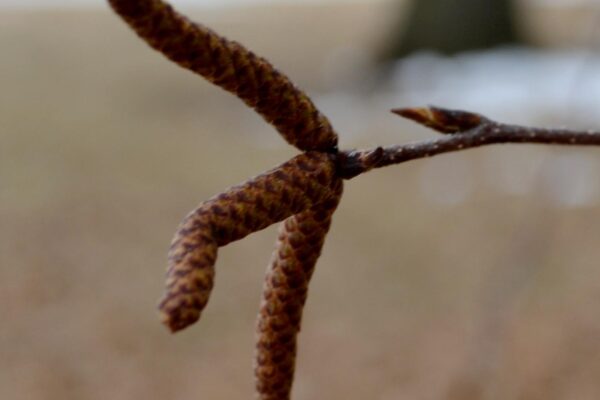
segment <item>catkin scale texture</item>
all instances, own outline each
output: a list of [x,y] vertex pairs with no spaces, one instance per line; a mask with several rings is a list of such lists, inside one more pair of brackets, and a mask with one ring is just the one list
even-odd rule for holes
[[342,188],[341,182],[333,188],[335,195],[305,211],[287,218],[280,226],[277,245],[265,278],[263,293],[257,324],[257,341],[255,361],[255,370],[256,388],[259,400],[274,400],[289,399],[294,375],[297,342],[297,338],[300,328],[303,307],[307,297],[308,285],[331,223],[331,218],[341,198]]
[[204,202],[182,221],[171,244],[168,259],[166,293],[159,306],[163,321],[173,332],[184,328],[197,320],[206,304],[214,281],[214,266],[218,248],[295,214],[301,213],[322,203],[328,204],[331,198],[337,197],[343,183],[336,173],[336,157],[327,153],[309,152],[297,156],[278,167],[252,179]]
[[294,85],[287,77],[278,71],[265,59],[257,56],[236,42],[227,40],[203,25],[196,24],[177,12],[169,5],[160,0],[108,0],[112,7],[133,29],[142,38],[152,47],[181,66],[203,76],[207,80],[236,95],[257,112],[277,129],[287,142],[304,151],[317,151],[334,152],[337,146],[337,136],[328,120],[314,105],[308,96]]

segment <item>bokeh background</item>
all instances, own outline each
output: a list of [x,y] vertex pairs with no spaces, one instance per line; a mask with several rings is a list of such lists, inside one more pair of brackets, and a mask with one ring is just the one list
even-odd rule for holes
[[[276,226],[220,249],[215,291],[200,323],[172,337],[159,323],[155,305],[162,292],[166,249],[179,220],[200,201],[288,159],[295,153],[272,129],[236,99],[165,60],[140,41],[101,1],[0,2],[0,399],[239,399],[252,397],[254,326],[264,272],[274,245]],[[440,156],[371,172],[348,183],[312,283],[302,329],[294,399],[600,399],[600,176],[600,149],[505,145]],[[595,1],[513,1],[510,15],[512,38],[493,47],[436,48],[437,42],[477,16],[459,14],[431,29],[425,45],[409,33],[429,22],[419,20],[415,7],[434,1],[364,1],[213,2],[173,1],[184,12],[269,58],[311,94],[338,129],[342,148],[361,148],[425,139],[435,135],[389,113],[392,107],[429,104],[466,108],[515,123],[585,128],[600,127],[599,3]]]

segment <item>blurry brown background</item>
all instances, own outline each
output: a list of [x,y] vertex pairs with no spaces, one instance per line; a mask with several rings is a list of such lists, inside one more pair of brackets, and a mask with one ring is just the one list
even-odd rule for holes
[[[181,217],[201,201],[296,154],[265,123],[234,98],[173,65],[141,43],[105,6],[92,9],[1,10],[0,24],[0,399],[243,399],[253,394],[252,362],[254,325],[264,271],[275,241],[275,226],[219,250],[216,288],[200,323],[173,337],[159,324],[155,307],[162,290],[166,248]],[[528,146],[504,146],[442,156],[375,171],[349,182],[312,283],[301,336],[294,399],[600,399],[600,248],[600,203],[594,190],[582,201],[563,200],[575,180],[586,190],[597,186],[600,149],[572,149]],[[340,131],[342,148],[369,147],[431,137],[430,133],[388,114],[393,105],[374,92],[356,90],[355,84],[370,86],[370,61],[395,22],[397,3],[358,3],[332,5],[293,5],[196,9],[183,7],[195,18],[265,55],[316,97]],[[547,46],[577,45],[591,13],[575,8],[566,11],[534,6],[521,8],[519,16],[532,41]]]

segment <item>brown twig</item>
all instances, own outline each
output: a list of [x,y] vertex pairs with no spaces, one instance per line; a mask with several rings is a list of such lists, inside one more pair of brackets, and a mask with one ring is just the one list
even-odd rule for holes
[[349,179],[375,168],[379,168],[397,164],[412,160],[430,157],[439,154],[463,150],[492,144],[511,143],[526,143],[572,145],[600,145],[600,131],[578,131],[574,130],[530,127],[502,123],[491,120],[481,115],[467,111],[451,110],[434,107],[420,108],[396,109],[391,111],[397,114],[448,135],[430,140],[369,150],[342,152],[340,167],[340,173],[344,178]]

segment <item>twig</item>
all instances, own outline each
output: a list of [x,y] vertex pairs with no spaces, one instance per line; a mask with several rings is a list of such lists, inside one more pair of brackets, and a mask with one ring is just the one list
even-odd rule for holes
[[511,143],[526,143],[572,145],[600,145],[600,131],[578,131],[574,130],[530,127],[500,123],[478,114],[466,111],[452,110],[434,107],[426,108],[412,108],[391,110],[397,114],[448,135],[440,138],[424,141],[369,150],[342,152],[340,166],[340,173],[345,179],[349,179],[375,168],[379,168],[397,164],[412,160],[430,157],[439,154],[463,150],[492,144]]

